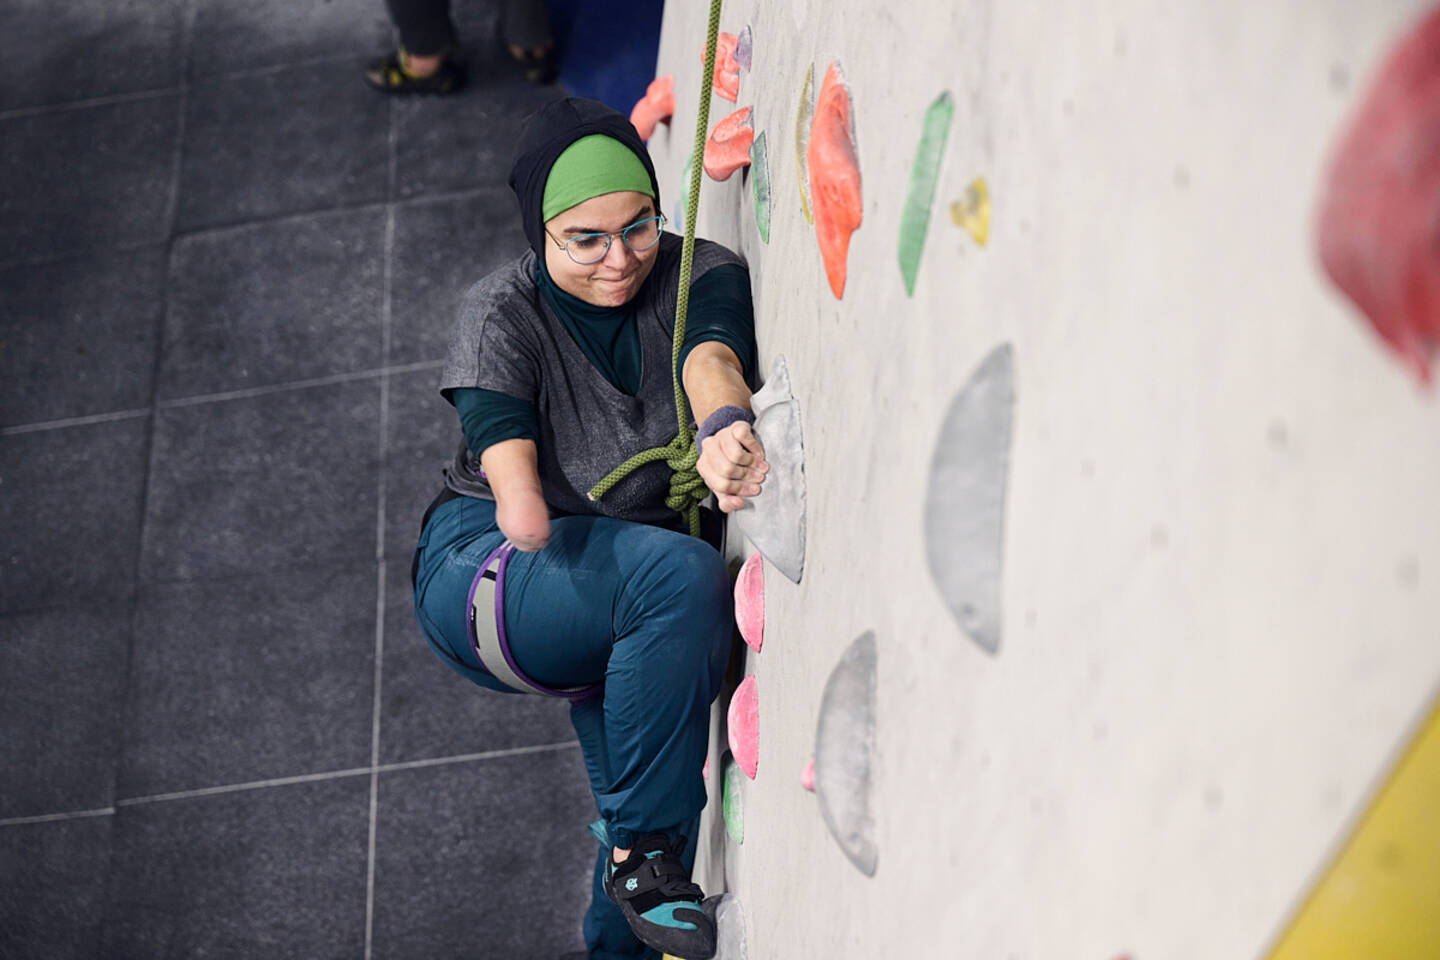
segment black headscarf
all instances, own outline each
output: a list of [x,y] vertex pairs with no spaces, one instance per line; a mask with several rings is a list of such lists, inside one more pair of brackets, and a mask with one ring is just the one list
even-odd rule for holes
[[650,178],[653,189],[656,209],[660,209],[658,184],[652,161],[637,131],[627,118],[600,102],[581,98],[565,98],[548,104],[527,118],[518,141],[508,181],[518,200],[525,234],[536,255],[544,262],[544,233],[542,211],[545,184],[552,166],[561,153],[576,140],[595,134],[607,135],[629,147],[641,161]]

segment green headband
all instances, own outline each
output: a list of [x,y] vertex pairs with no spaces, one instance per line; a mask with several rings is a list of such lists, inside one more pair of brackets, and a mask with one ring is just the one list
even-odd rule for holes
[[575,141],[562,152],[551,167],[546,179],[542,202],[542,221],[547,221],[576,205],[597,196],[620,191],[635,191],[653,198],[655,192],[644,164],[626,145],[604,134],[594,134]]

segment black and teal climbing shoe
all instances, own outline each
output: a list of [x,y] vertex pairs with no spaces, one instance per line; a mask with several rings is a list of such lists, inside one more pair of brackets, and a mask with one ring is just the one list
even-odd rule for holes
[[367,84],[384,93],[403,95],[420,94],[444,95],[456,92],[463,87],[466,79],[463,67],[448,56],[444,58],[434,73],[418,77],[407,69],[406,57],[403,51],[398,50],[370,65],[364,75]]
[[618,865],[611,859],[606,866],[605,889],[607,894],[621,909],[636,937],[649,947],[684,960],[710,960],[716,953],[716,931],[714,920],[702,907],[703,891],[691,881],[679,858],[684,841],[671,845],[665,836],[656,834],[645,837],[634,847],[626,860]]

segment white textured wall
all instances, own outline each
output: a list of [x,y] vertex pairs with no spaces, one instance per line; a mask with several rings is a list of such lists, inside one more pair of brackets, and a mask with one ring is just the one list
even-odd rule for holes
[[[1440,404],[1414,387],[1317,273],[1309,224],[1326,147],[1379,58],[1423,5],[1409,0],[1033,3],[728,0],[721,29],[755,31],[754,73],[742,74],[740,97],[769,139],[774,201],[771,244],[759,242],[746,183],[704,181],[700,233],[743,250],[752,267],[762,363],[786,355],[804,416],[810,505],[808,564],[800,587],[766,569],[768,617],[765,652],[748,657],[762,696],[759,778],[746,786],[746,843],[717,841],[707,867],[713,889],[722,870],[746,909],[751,959],[899,957],[1184,960],[1259,957],[1346,829],[1440,680]],[[984,354],[1003,339],[1015,344],[1018,394],[1005,539],[1005,642],[991,659],[959,632],[928,578],[921,528],[927,466],[946,405]],[[844,647],[867,628],[879,641],[879,872],[865,879],[843,856],[796,777],[812,750],[820,690]],[[793,123],[806,66],[840,60],[853,88],[866,217],[851,246],[845,300],[831,296],[794,182]],[[898,225],[923,111],[943,88],[957,103],[916,294],[906,299],[896,259]],[[706,3],[668,5],[657,72],[676,75],[676,122],[650,142],[672,211],[693,129]],[[980,251],[943,210],[977,174],[988,179],[994,208],[989,247]],[[712,123],[734,108],[715,98]]]

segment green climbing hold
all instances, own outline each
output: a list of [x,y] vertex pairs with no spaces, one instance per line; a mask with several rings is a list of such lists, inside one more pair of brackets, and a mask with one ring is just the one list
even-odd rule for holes
[[921,138],[914,160],[899,232],[899,263],[908,296],[912,296],[929,223],[941,161],[953,112],[953,102],[949,92],[944,90],[927,109]]
[[765,133],[761,131],[755,135],[750,149],[751,167],[751,180],[757,226],[762,241],[768,245],[770,232],[770,186]]
[[675,207],[674,228],[683,233],[685,229],[685,211],[688,205],[689,197],[689,187],[694,159],[694,150],[688,156],[682,173],[680,195]]
[[744,773],[733,759],[727,759],[725,766],[725,774],[722,804],[726,830],[731,839],[738,845],[743,844],[744,839],[743,789]]

